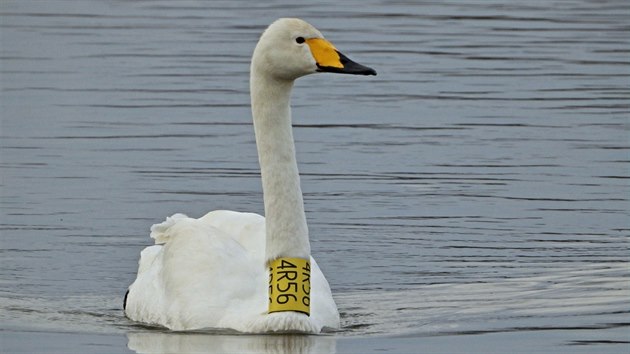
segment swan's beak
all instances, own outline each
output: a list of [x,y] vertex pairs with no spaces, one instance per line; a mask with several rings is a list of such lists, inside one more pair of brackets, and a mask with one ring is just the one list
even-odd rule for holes
[[326,72],[341,73],[359,75],[375,75],[377,74],[375,70],[366,66],[364,66],[353,61],[341,53],[328,41],[322,38],[312,38],[306,40],[306,41],[317,64],[317,71],[322,72]]

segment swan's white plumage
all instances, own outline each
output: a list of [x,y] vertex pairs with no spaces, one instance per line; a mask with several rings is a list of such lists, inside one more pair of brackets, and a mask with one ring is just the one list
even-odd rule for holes
[[142,250],[137,278],[130,288],[126,308],[126,315],[137,321],[167,327],[174,330],[186,330],[207,328],[224,329],[255,333],[278,331],[285,332],[297,331],[315,333],[325,327],[337,328],[339,323],[338,313],[329,286],[316,262],[312,259],[312,300],[310,317],[297,313],[283,313],[267,314],[267,301],[268,274],[266,270],[264,253],[265,239],[264,217],[256,214],[227,211],[214,211],[197,220],[180,214],[169,217],[164,223],[153,225],[151,235],[157,244]]
[[[286,332],[318,333],[324,328],[339,328],[339,314],[328,283],[314,259],[310,255],[310,247],[293,141],[289,100],[294,79],[319,71],[369,75],[375,75],[375,71],[336,54],[335,48],[313,27],[300,19],[280,19],[268,27],[260,38],[253,55],[251,69],[252,110],[263,185],[266,218],[256,214],[220,210],[211,212],[197,220],[178,213],[151,227],[151,235],[156,244],[141,251],[137,278],[129,288],[125,304],[125,313],[130,319],[175,330],[214,329],[226,329],[249,333]],[[295,311],[268,313],[268,275],[267,262],[280,257],[311,258],[310,316]],[[333,66],[318,65],[317,56]],[[311,47],[310,40],[317,43],[317,48]]]

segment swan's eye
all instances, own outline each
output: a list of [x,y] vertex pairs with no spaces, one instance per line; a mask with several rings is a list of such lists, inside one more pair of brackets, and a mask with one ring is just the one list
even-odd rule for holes
[[294,40],[299,44],[301,44],[305,42],[305,41],[304,37],[298,37]]

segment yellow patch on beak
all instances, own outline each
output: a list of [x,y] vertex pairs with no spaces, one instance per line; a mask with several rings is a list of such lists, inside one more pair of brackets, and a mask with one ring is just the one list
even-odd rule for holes
[[344,66],[341,62],[341,58],[336,49],[331,43],[324,39],[320,38],[312,38],[306,40],[306,44],[307,43],[316,62],[318,66],[325,67],[344,68]]

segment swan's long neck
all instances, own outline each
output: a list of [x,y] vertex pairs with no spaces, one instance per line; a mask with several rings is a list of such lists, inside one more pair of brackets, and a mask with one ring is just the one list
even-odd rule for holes
[[310,258],[310,246],[307,226],[295,152],[291,120],[290,97],[294,81],[269,77],[252,67],[250,83],[253,118],[262,179],[266,224],[266,262],[282,257]]

